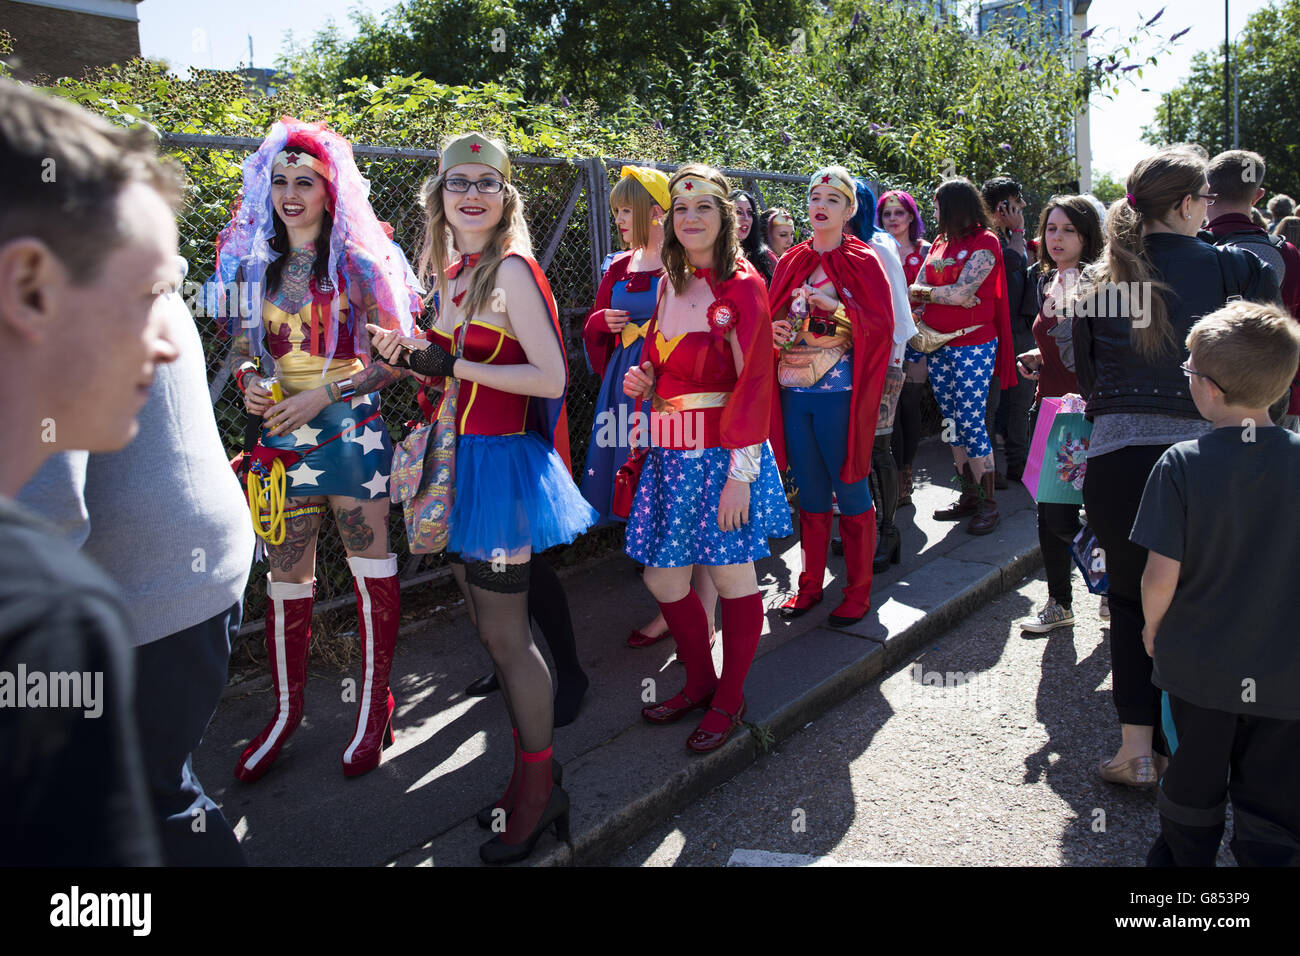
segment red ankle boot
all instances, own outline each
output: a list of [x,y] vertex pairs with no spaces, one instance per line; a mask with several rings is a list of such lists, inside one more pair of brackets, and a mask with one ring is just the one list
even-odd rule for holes
[[798,583],[798,593],[781,607],[782,617],[797,618],[821,601],[833,512],[811,513],[800,510],[799,526],[802,567]]
[[870,607],[870,592],[873,576],[873,563],[876,546],[877,530],[875,520],[875,508],[857,515],[840,515],[840,526],[845,548],[846,576],[842,602],[829,616],[828,623],[840,628],[856,622],[866,614]]
[[276,760],[281,748],[300,723],[303,714],[304,692],[315,582],[299,583],[274,582],[268,574],[268,602],[265,617],[268,663],[276,693],[276,712],[272,719],[243,752],[235,768],[236,779],[251,783],[265,774]]
[[386,559],[348,558],[357,598],[359,630],[363,653],[363,670],[355,734],[341,758],[344,776],[355,777],[370,771],[379,765],[381,751],[393,742],[391,725],[395,702],[389,688],[389,679],[398,628],[400,601],[395,554],[389,554]]

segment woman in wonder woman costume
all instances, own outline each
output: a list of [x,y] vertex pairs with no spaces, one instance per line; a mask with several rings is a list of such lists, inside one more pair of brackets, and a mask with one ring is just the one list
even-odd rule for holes
[[[651,723],[672,723],[696,709],[709,708],[686,746],[702,753],[720,748],[745,714],[743,686],[761,635],[764,613],[753,561],[769,554],[767,538],[791,534],[788,508],[768,436],[776,413],[772,332],[763,277],[740,253],[728,181],[717,169],[689,163],[670,180],[671,211],[662,252],[666,276],[647,335],[642,364],[627,371],[623,389],[633,400],[652,400],[648,448],[626,533],[626,553],[647,565],[644,579],[677,641],[679,658],[687,670],[686,687],[667,701],[641,710]],[[691,585],[692,565],[705,565],[721,597],[721,619],[724,660],[720,679],[713,669],[706,610]]]
[[[625,372],[641,363],[645,335],[655,304],[663,271],[661,255],[666,211],[669,207],[668,175],[649,167],[623,166],[620,180],[611,190],[610,201],[622,239],[631,250],[616,255],[601,282],[593,309],[585,322],[583,339],[591,370],[602,378],[587,458],[580,481],[583,494],[607,522],[624,520],[611,515],[611,507],[615,476],[630,454],[630,425],[637,410],[650,415],[649,402],[634,402],[622,392]],[[650,623],[631,632],[625,643],[634,648],[650,646],[672,636],[661,613]],[[707,571],[697,567],[692,580],[712,624],[717,595]]]
[[[873,503],[867,485],[877,420],[894,338],[895,321],[889,282],[877,252],[844,229],[856,210],[857,196],[853,179],[843,167],[833,166],[814,172],[809,185],[809,217],[814,236],[792,248],[780,261],[770,290],[777,344],[794,343],[804,347],[800,354],[822,374],[781,388],[784,447],[799,491],[802,567],[797,594],[782,607],[783,616],[799,617],[821,601],[832,519],[831,492],[838,500],[847,574],[842,603],[828,616],[831,626],[849,626],[868,612],[877,532]],[[814,361],[821,349],[834,361],[823,367]],[[812,309],[802,318],[796,300]]]
[[458,379],[456,481],[448,550],[458,580],[466,584],[481,641],[492,657],[514,730],[514,771],[503,797],[478,815],[484,827],[505,819],[505,829],[479,848],[484,862],[501,863],[525,859],[550,824],[568,840],[569,800],[552,759],[552,689],[549,671],[532,638],[529,622],[530,557],[553,545],[571,542],[598,518],[571,478],[564,401],[568,377],[555,304],[546,278],[533,258],[520,195],[510,182],[510,162],[502,143],[476,133],[453,138],[443,149],[439,174],[421,187],[426,224],[420,274],[435,280],[440,312],[426,339],[411,339],[375,328],[375,348],[386,360],[407,363],[418,376]]
[[266,773],[301,720],[313,600],[317,535],[326,509],[332,510],[354,579],[364,669],[355,731],[341,758],[344,775],[357,776],[379,765],[381,747],[391,743],[394,702],[388,684],[398,623],[399,600],[396,558],[387,548],[388,476],[393,448],[379,408],[378,391],[401,377],[392,367],[370,360],[366,326],[411,330],[419,287],[407,261],[367,202],[368,185],[357,168],[348,142],[323,126],[284,117],[243,165],[243,188],[238,208],[218,239],[216,275],[220,297],[233,282],[250,291],[255,311],[244,326],[252,356],[274,368],[273,376],[261,380],[249,362],[237,374],[247,411],[264,419],[260,439],[251,456],[250,499],[272,512],[255,521],[270,564],[266,618],[268,658],[276,694],[276,714],[240,756],[234,775],[248,783]]

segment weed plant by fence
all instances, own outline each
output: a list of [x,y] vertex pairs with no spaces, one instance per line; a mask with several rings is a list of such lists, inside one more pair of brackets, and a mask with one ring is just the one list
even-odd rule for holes
[[[581,470],[593,424],[599,379],[589,371],[581,341],[582,324],[594,301],[603,260],[613,248],[609,192],[626,163],[655,166],[671,174],[678,167],[641,160],[601,158],[576,159],[512,156],[512,181],[523,197],[535,254],[552,287],[559,312],[570,372],[567,400],[573,468]],[[250,138],[163,134],[163,147],[187,169],[192,185],[191,197],[180,224],[182,253],[189,262],[189,281],[205,283],[214,271],[216,237],[228,221],[241,184],[241,163],[260,143]],[[421,183],[437,171],[439,151],[353,145],[358,166],[371,185],[370,200],[379,218],[394,226],[394,239],[413,260],[424,218],[416,200]],[[205,349],[214,412],[227,449],[232,457],[242,446],[245,411],[231,369],[230,341],[219,335],[220,320],[202,315],[202,296],[196,300],[196,320]],[[322,525],[316,560],[317,613],[350,607],[354,600],[346,554],[329,518]],[[738,186],[751,192],[761,208],[784,206],[800,221],[806,206],[806,176],[760,171],[727,169],[723,172]],[[400,506],[390,511],[389,546],[398,556],[402,589],[448,575],[445,557],[409,554]],[[383,416],[394,442],[404,435],[404,423],[419,416],[414,382],[408,379],[382,391]],[[259,631],[265,608],[265,562],[255,564],[245,599],[243,635]],[[939,431],[939,413],[931,398],[926,405],[925,434]]]

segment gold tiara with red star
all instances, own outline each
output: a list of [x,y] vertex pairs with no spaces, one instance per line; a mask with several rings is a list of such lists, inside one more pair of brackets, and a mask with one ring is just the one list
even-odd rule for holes
[[896,208],[906,210],[906,208],[897,196],[891,194],[886,197],[882,205],[882,211]]
[[849,199],[850,203],[854,202],[856,198],[854,184],[844,176],[843,172],[833,167],[824,167],[816,172],[810,177],[809,186],[809,191],[818,186],[829,186],[839,191]]
[[507,182],[511,177],[511,167],[509,158],[504,145],[501,141],[476,133],[469,133],[453,139],[443,148],[439,170],[440,175],[450,169],[462,164],[473,163],[486,165],[498,171]]
[[775,226],[785,226],[793,228],[794,221],[791,215],[783,211],[775,213],[770,221],[770,225]]
[[672,186],[671,195],[672,200],[684,197],[713,196],[725,201],[728,197],[726,191],[710,180],[694,176],[688,176],[679,180]]
[[328,181],[333,179],[328,167],[324,162],[301,149],[287,149],[279,152],[276,156],[272,167],[280,165],[293,169],[310,168]]

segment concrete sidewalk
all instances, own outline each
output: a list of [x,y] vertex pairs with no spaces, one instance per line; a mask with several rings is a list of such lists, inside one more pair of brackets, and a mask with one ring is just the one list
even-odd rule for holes
[[[593,684],[576,723],[556,731],[555,749],[572,802],[573,853],[550,834],[541,838],[531,864],[599,863],[619,852],[654,825],[751,764],[764,746],[790,735],[1035,569],[1040,562],[1033,502],[1019,483],[998,494],[1001,526],[985,538],[968,536],[964,524],[935,522],[929,514],[955,499],[948,448],[930,440],[922,445],[916,464],[915,507],[901,509],[896,521],[903,533],[903,563],[874,578],[872,611],[858,624],[842,631],[825,626],[844,577],[843,559],[830,557],[826,601],[796,621],[784,621],[774,610],[793,590],[799,565],[798,537],[772,542],[774,553],[756,568],[769,615],[746,689],[748,734],[737,732],[721,750],[706,756],[691,754],[683,745],[698,719],[658,728],[640,720],[643,691],[653,680],[656,700],[675,694],[685,680],[670,641],[636,651],[623,645],[629,631],[650,619],[656,610],[630,559],[616,553],[564,576],[581,656]],[[305,720],[267,777],[250,786],[235,782],[231,771],[240,752],[271,716],[273,704],[267,679],[249,682],[260,689],[224,700],[194,761],[196,771],[238,832],[251,863],[262,865],[479,865],[477,846],[491,835],[476,826],[472,815],[498,797],[509,778],[512,755],[511,731],[498,695],[466,699],[462,688],[491,667],[462,609],[447,622],[408,628],[399,641],[393,675],[396,741],[377,770],[353,781],[341,776],[340,755],[351,735],[356,705],[342,701],[346,673],[309,673]]]

